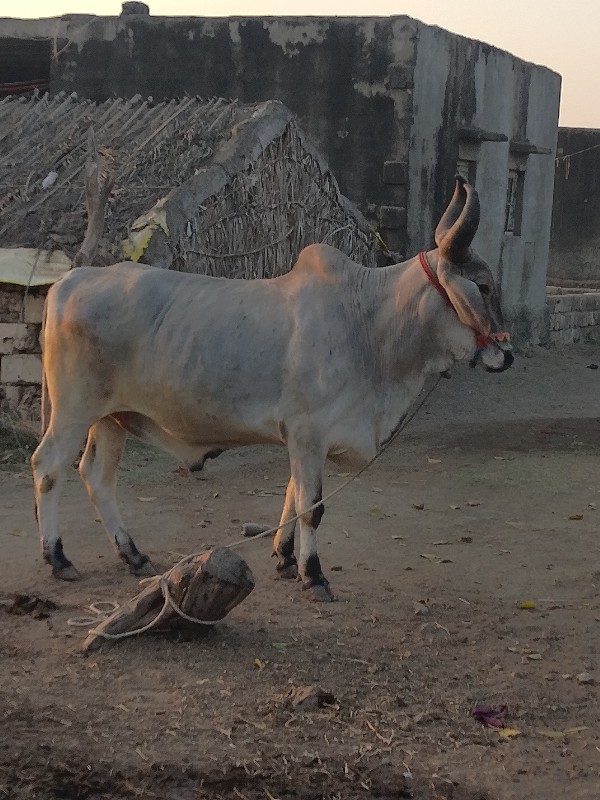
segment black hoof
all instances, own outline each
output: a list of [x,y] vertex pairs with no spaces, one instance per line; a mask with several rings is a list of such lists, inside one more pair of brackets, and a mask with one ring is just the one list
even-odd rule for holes
[[[281,559],[277,565],[276,569],[277,571],[277,577],[283,579],[290,579],[294,580],[298,578],[298,569],[296,557],[294,556],[286,558],[284,557],[280,557]],[[274,555],[278,555],[276,552]]]
[[67,566],[53,566],[52,573],[55,578],[65,581],[76,581],[81,579],[81,576],[77,569],[71,564]]
[[335,598],[328,582],[326,580],[324,584],[308,584],[310,585],[303,584],[302,588],[304,597],[312,602],[333,602]]
[[131,572],[137,577],[144,578],[148,577],[152,577],[158,574],[158,572],[149,559],[146,556],[146,560],[140,565],[136,566],[130,566]]
[[281,579],[287,579],[296,580],[298,577],[298,569],[296,564],[292,564],[285,567],[277,567],[277,577]]
[[81,576],[78,571],[64,554],[62,539],[58,538],[54,544],[51,551],[49,547],[44,546],[42,552],[44,561],[52,567],[52,573],[55,578],[66,581],[74,581],[79,580]]

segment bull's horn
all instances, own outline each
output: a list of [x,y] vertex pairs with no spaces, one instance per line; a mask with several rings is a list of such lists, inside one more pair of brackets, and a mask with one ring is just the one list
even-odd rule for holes
[[449,260],[454,262],[464,260],[468,253],[469,248],[477,231],[480,219],[480,205],[477,191],[460,176],[457,175],[455,191],[448,207],[436,229],[435,238],[436,243],[442,254]]

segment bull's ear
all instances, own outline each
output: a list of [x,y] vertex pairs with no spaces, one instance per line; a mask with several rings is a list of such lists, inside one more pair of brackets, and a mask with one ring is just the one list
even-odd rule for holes
[[477,231],[480,219],[480,205],[477,191],[460,176],[457,176],[455,191],[448,207],[436,229],[435,240],[441,255],[450,262],[460,263],[468,257],[470,246]]
[[491,322],[489,313],[486,308],[480,292],[476,284],[461,275],[454,269],[451,264],[441,259],[438,265],[437,273],[440,283],[446,291],[453,306],[461,322],[482,334],[487,335],[491,330]]

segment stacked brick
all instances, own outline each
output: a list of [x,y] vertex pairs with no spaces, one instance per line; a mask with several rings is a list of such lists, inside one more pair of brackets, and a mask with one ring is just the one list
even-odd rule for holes
[[581,292],[577,293],[548,295],[547,300],[547,305],[549,317],[549,342],[558,345],[566,345],[591,340],[600,339],[600,292]]
[[41,359],[40,336],[45,290],[31,290],[26,292],[24,288],[3,286],[0,290],[0,412],[18,418],[23,422],[35,428],[39,426],[41,387]]

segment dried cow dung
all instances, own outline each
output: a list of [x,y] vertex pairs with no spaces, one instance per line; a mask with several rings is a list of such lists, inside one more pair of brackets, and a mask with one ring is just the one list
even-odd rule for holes
[[7,613],[21,616],[30,615],[35,619],[45,619],[49,617],[51,613],[57,610],[58,606],[52,601],[36,595],[16,594],[11,605],[7,606]]

